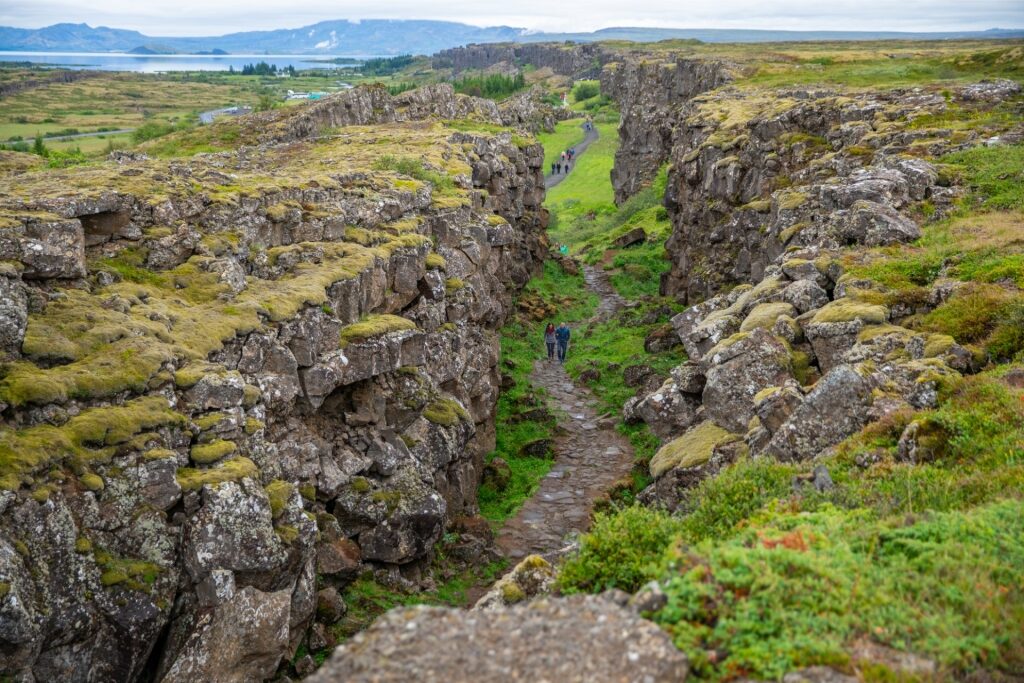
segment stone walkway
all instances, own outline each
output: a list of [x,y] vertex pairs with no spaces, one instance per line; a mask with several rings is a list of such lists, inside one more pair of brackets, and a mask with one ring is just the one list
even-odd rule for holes
[[[535,361],[531,379],[532,386],[545,390],[548,409],[557,417],[557,428],[552,447],[556,460],[551,470],[541,481],[537,491],[499,531],[496,543],[513,566],[526,555],[533,553],[554,557],[570,543],[572,537],[588,528],[594,500],[609,491],[617,481],[630,473],[634,463],[632,444],[615,430],[615,417],[598,415],[596,399],[588,388],[575,385],[561,364],[544,360]],[[628,303],[612,288],[606,273],[600,268],[584,266],[584,278],[588,289],[602,297],[597,313],[600,318],[611,315]]]
[[526,555],[536,553],[550,557],[555,555],[571,541],[571,537],[588,529],[594,500],[609,490],[616,481],[629,474],[633,465],[633,451],[629,442],[614,429],[614,418],[599,416],[595,408],[597,402],[588,388],[575,386],[560,363],[541,360],[535,363],[531,379],[532,385],[546,389],[548,408],[557,415],[559,429],[553,443],[555,462],[551,470],[541,481],[537,491],[499,531],[496,543],[513,566]]
[[583,265],[583,273],[585,282],[588,289],[600,297],[600,302],[597,309],[596,314],[599,319],[604,320],[610,317],[629,304],[626,299],[619,295],[612,285],[606,271],[599,266]]
[[[576,153],[575,158],[572,163],[572,167],[574,168],[579,159],[589,146],[593,142],[597,140],[599,135],[595,125],[591,130],[586,132],[584,140],[575,146]],[[548,190],[559,184],[573,172],[571,169],[568,173],[550,174],[545,177],[545,188]]]

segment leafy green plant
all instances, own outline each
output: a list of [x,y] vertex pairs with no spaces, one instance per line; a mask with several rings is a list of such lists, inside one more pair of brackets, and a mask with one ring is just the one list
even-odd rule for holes
[[558,579],[560,589],[566,593],[586,591],[593,592],[616,588],[631,592],[637,590],[645,583],[661,573],[661,557],[680,529],[679,521],[661,511],[637,505],[625,508],[612,514],[597,513],[591,530],[580,538],[580,550],[563,564]]

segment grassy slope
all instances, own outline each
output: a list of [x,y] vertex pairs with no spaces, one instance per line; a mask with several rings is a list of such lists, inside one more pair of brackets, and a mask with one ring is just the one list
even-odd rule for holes
[[556,123],[555,132],[542,134],[545,153],[543,169],[545,173],[549,172],[552,163],[558,160],[561,153],[583,141],[585,134],[581,127],[581,119],[570,119]]

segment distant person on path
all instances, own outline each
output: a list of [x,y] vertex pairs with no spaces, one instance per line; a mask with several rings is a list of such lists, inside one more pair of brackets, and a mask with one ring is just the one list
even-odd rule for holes
[[555,166],[556,170],[555,171],[556,175],[561,173],[562,165],[560,162],[556,162]]
[[571,334],[569,327],[563,321],[556,330],[555,334],[557,342],[558,359],[560,363],[564,363],[566,356]]
[[553,162],[551,165],[551,173],[553,176],[556,172],[556,163]]
[[547,350],[547,355],[548,361],[554,360],[556,341],[556,329],[553,323],[548,323],[545,329],[544,338]]

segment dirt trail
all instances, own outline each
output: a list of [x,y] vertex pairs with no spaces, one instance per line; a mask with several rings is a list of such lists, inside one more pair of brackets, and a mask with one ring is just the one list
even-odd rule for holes
[[[575,146],[575,159],[571,162],[574,169],[579,159],[592,142],[596,141],[599,137],[596,126],[592,126],[590,130],[586,132],[584,140]],[[554,174],[550,174],[545,177],[545,189],[549,190],[557,185],[574,172],[570,169],[569,173]]]
[[[598,403],[589,388],[575,385],[561,364],[544,360],[535,361],[531,379],[532,386],[545,389],[547,408],[556,415],[558,428],[552,446],[556,461],[549,473],[542,479],[536,492],[501,529],[496,540],[498,546],[513,565],[528,554],[535,553],[550,556],[563,549],[574,535],[588,529],[594,501],[605,493],[620,479],[628,475],[633,466],[634,454],[631,444],[614,429],[614,418],[603,417],[596,412]],[[587,288],[601,296],[598,316],[611,315],[627,303],[612,288],[605,273],[598,268],[584,267]]]

